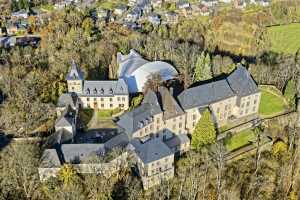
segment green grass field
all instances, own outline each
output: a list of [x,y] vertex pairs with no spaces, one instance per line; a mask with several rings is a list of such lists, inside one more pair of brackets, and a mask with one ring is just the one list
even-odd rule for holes
[[265,88],[261,88],[261,100],[259,110],[259,114],[263,116],[271,116],[279,113],[284,112],[287,106],[284,100],[284,97],[274,93],[274,92]]
[[251,130],[245,130],[238,133],[237,133],[227,140],[226,140],[225,144],[226,148],[228,151],[232,151],[244,146],[248,144],[252,141],[254,141],[256,137],[253,131]]
[[293,24],[277,26],[273,26],[268,28],[268,33],[271,43],[271,50],[278,53],[291,54],[295,54],[295,53],[300,47],[300,23],[295,23]]

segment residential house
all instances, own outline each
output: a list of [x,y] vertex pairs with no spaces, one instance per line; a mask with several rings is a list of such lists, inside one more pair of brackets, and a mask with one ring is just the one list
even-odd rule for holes
[[141,29],[141,25],[136,23],[137,22],[131,22],[125,21],[124,23],[123,21],[123,26],[127,28],[128,29],[133,30],[137,30]]
[[219,1],[217,0],[202,0],[201,3],[203,5],[207,7],[216,7],[214,6],[218,5]]
[[259,5],[265,7],[270,6],[271,2],[271,0],[251,0],[250,3],[252,4]]
[[152,0],[151,3],[151,4],[153,7],[154,8],[161,8],[163,3],[163,0]]
[[67,74],[66,78],[68,85],[68,92],[73,92],[77,94],[79,98],[79,108],[106,109],[114,109],[119,108],[123,110],[127,110],[129,106],[129,94],[127,85],[123,79],[116,80],[112,81],[98,81],[84,80],[84,74],[77,67],[73,60],[71,69],[69,73]]
[[171,11],[166,13],[165,12],[166,22],[169,24],[177,24],[179,20],[179,17],[177,13]]
[[240,9],[244,9],[247,5],[246,1],[244,0],[234,0],[233,5],[234,3],[234,7]]
[[127,11],[128,7],[125,5],[118,5],[114,10],[114,14],[117,15],[122,15]]
[[11,15],[10,15],[13,20],[20,19],[24,18],[22,19],[27,19],[29,16],[29,12],[26,10],[22,10],[15,12],[11,13]]
[[130,22],[135,22],[142,16],[142,12],[141,8],[137,7],[133,8],[128,14],[127,13],[126,20]]
[[191,6],[189,2],[187,1],[179,1],[177,4],[177,8],[180,9],[184,9],[192,7]]
[[156,26],[160,24],[161,22],[160,16],[156,14],[151,14],[153,15],[148,16],[148,20],[151,24],[156,25]]

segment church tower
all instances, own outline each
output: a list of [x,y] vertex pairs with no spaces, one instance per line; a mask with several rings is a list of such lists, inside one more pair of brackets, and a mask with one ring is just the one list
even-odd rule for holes
[[69,73],[68,73],[66,77],[68,88],[68,92],[74,92],[78,94],[81,94],[83,89],[83,86],[84,76],[83,72],[78,69],[76,64],[74,60],[72,60],[71,69]]

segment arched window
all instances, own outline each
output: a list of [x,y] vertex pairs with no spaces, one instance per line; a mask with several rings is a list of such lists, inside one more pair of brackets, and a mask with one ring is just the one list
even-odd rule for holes
[[93,92],[95,94],[97,94],[97,89],[95,88]]
[[104,89],[102,87],[100,91],[102,95],[103,93],[104,95]]

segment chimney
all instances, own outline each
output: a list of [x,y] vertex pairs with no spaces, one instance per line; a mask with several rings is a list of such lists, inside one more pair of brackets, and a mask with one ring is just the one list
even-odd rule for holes
[[172,97],[173,95],[174,97],[174,88],[172,87],[170,87],[169,91]]

